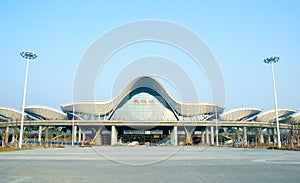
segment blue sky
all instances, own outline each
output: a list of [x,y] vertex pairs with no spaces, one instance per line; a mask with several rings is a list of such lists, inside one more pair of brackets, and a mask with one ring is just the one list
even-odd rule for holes
[[[226,104],[227,110],[243,106],[258,107],[268,110],[274,108],[271,72],[271,67],[262,63],[263,59],[270,56],[278,56],[282,59],[275,66],[279,107],[300,109],[299,63],[300,37],[300,3],[296,1],[255,1],[251,2],[235,1],[156,1],[68,1],[64,0],[50,1],[1,1],[0,10],[1,27],[0,32],[0,43],[2,55],[1,62],[1,76],[0,105],[13,107],[18,109],[22,104],[23,90],[26,62],[20,57],[19,52],[28,50],[36,52],[39,56],[36,60],[30,63],[27,96],[27,105],[44,105],[58,108],[62,104],[72,102],[73,83],[77,68],[84,53],[97,38],[109,30],[122,24],[139,20],[150,19],[169,21],[179,24],[193,31],[206,43],[216,58],[222,71],[226,89]],[[156,54],[170,57],[189,72],[195,83],[199,87],[201,102],[210,102],[211,98],[209,85],[200,70],[195,70],[191,61],[178,51],[165,46],[152,43],[145,43],[144,45],[128,47],[117,54],[107,66],[103,72],[102,80],[97,80],[95,88],[97,100],[105,100],[110,98],[112,83],[120,70],[134,58],[151,54]],[[174,89],[170,84],[165,83],[173,93]],[[104,90],[102,86],[107,86]]]

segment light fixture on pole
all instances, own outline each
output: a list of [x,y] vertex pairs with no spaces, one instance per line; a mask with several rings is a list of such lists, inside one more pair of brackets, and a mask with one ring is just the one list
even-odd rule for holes
[[277,137],[278,144],[278,148],[281,148],[280,132],[279,123],[278,110],[277,99],[276,86],[274,70],[274,64],[278,62],[279,62],[280,58],[278,57],[270,57],[263,60],[263,62],[267,64],[271,64],[272,70],[273,87],[274,95],[275,108],[276,118]]
[[24,111],[26,99],[26,95],[27,81],[28,75],[29,61],[34,59],[37,58],[37,54],[30,52],[21,52],[20,55],[24,58],[25,58],[27,62],[26,65],[25,81],[24,84],[23,98],[22,111],[21,124],[20,131],[19,144],[19,148],[22,148],[23,134],[24,118]]

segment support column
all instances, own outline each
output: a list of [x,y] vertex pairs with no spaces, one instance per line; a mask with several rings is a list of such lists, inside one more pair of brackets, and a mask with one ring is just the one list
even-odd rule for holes
[[73,142],[77,142],[77,126],[74,126],[73,138]]
[[215,135],[216,133],[216,144],[218,147],[219,143],[219,128],[220,127],[216,126]]
[[205,131],[202,131],[202,136],[201,141],[203,145],[205,142]]
[[78,142],[81,142],[81,128],[79,128],[78,133]]
[[41,146],[42,140],[42,126],[39,126],[38,140],[38,141]]
[[12,132],[12,138],[11,143],[15,143],[15,129],[13,129]]
[[7,126],[5,130],[5,139],[1,139],[4,141],[4,145],[6,145],[8,143],[9,133],[9,127]]
[[244,139],[243,137],[244,141],[244,144],[245,146],[248,145],[247,132],[247,130],[246,125],[243,129],[244,133]]
[[102,127],[101,127],[97,130],[99,131],[96,131],[95,135],[93,140],[95,145],[100,146],[102,145],[102,140],[101,133]]
[[214,128],[215,127],[211,126],[211,144],[214,145]]
[[264,139],[263,130],[261,130],[260,139],[260,144],[264,144]]
[[175,146],[179,145],[178,144],[177,139],[177,135],[178,129],[177,131],[177,126],[174,126],[173,129],[171,136],[171,144]]
[[208,134],[209,130],[208,132],[208,127],[206,127],[206,132],[205,130],[206,136],[206,144],[209,145],[209,132]]
[[268,144],[270,147],[271,143],[271,129],[269,129],[267,130],[268,134]]
[[46,147],[48,147],[48,141],[49,131],[48,127],[46,127],[45,132],[45,139],[44,139]]
[[111,128],[111,146],[118,144],[117,143],[117,133],[116,128],[117,127],[113,126]]
[[237,140],[240,141],[241,141],[241,138],[240,129],[241,128],[237,127]]
[[86,139],[86,132],[84,132],[86,131],[82,132],[82,140],[85,141]]

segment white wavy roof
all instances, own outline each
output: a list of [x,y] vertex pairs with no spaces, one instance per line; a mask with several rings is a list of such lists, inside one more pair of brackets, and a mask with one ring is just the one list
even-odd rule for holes
[[5,119],[12,120],[21,120],[22,115],[21,111],[19,111],[16,109],[4,106],[0,106],[0,116],[4,117]]
[[[258,115],[257,116],[256,121],[265,122],[274,122],[276,120],[276,116],[275,109],[274,109],[272,110],[271,110],[261,113]],[[298,110],[292,109],[278,109],[278,117],[280,118],[286,116],[288,116],[296,112]]]
[[179,115],[184,115],[188,116],[193,115],[198,115],[208,113],[214,113],[217,108],[217,113],[222,113],[225,107],[211,103],[187,103],[179,101],[173,97],[159,81],[155,77],[148,75],[143,75],[134,79],[130,82],[112,99],[107,101],[101,102],[77,102],[73,103],[65,104],[61,106],[62,111],[67,112],[78,112],[91,114],[96,115],[103,115],[108,114],[116,109],[120,103],[128,94],[136,89],[146,87],[144,88],[149,88],[155,91],[164,98],[165,101],[169,104],[173,111],[174,111]]
[[300,112],[297,113],[291,116],[295,121],[295,122],[300,123]]
[[51,108],[46,106],[42,106],[37,105],[33,106],[27,106],[24,108],[26,113],[40,119],[53,119],[53,120],[57,119],[59,120],[63,120],[67,119],[67,114],[63,113],[63,112],[56,109]]
[[241,107],[243,108],[239,108],[233,109],[224,113],[221,115],[221,119],[224,121],[240,121],[246,119],[247,119],[258,114],[263,110],[259,108],[255,108]]

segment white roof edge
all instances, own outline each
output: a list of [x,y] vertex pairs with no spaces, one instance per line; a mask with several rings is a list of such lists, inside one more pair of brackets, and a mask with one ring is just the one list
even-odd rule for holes
[[60,114],[63,115],[68,115],[62,111],[59,110],[48,106],[36,105],[31,105],[29,106],[25,106],[24,109],[37,108],[49,110]]
[[300,112],[295,112],[297,113],[292,114],[291,117],[298,117],[299,116],[300,118]]
[[111,99],[110,99],[106,101],[84,101],[72,102],[60,105],[62,106],[60,107],[66,107],[68,106],[80,104],[80,105],[85,104],[89,104],[87,105],[92,104],[109,104],[111,101]]
[[0,109],[8,110],[18,113],[22,114],[20,113],[22,112],[14,108],[6,106],[0,106]]
[[[295,113],[296,111],[297,113],[297,110],[292,108],[278,108],[278,111],[290,111]],[[276,109],[273,109],[266,111],[259,114],[256,116],[259,116],[274,112],[275,112]]]
[[155,88],[160,90],[156,91],[168,102],[172,109],[179,113],[185,113],[185,111],[182,111],[180,108],[176,107],[180,105],[203,106],[214,106],[220,109],[224,110],[225,108],[226,107],[218,104],[210,103],[196,102],[198,103],[192,103],[180,101],[174,98],[173,96],[157,78],[151,75],[147,74],[142,74],[134,78],[129,82],[114,96],[110,99],[106,101],[89,101],[75,102],[67,104],[64,104],[60,106],[62,110],[63,111],[64,111],[63,107],[64,108],[72,107],[72,105],[87,105],[92,104],[96,105],[98,104],[107,105],[111,104],[111,107],[107,107],[106,105],[102,112],[104,113],[108,113],[109,111],[114,110],[124,97],[128,95],[132,90],[136,89],[137,86],[133,86],[136,84],[140,85],[139,84],[140,81],[145,78],[150,78],[151,82],[159,85],[153,87],[149,86],[151,90]]
[[230,110],[223,113],[222,115],[224,115],[235,112],[245,110],[254,110],[262,112],[264,110],[262,108],[250,107],[241,107],[239,108],[235,108]]

